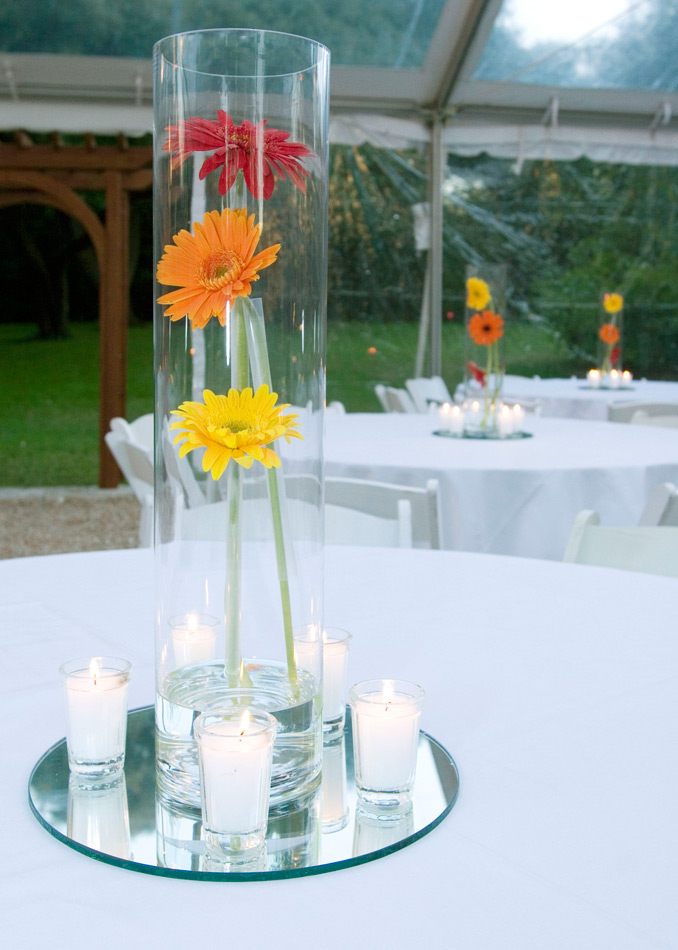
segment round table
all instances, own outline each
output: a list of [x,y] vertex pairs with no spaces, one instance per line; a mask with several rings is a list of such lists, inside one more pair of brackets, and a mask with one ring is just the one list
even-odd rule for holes
[[318,944],[326,950],[379,946],[403,950],[417,944],[473,950],[570,950],[574,948],[645,950],[674,946],[678,925],[678,824],[674,818],[678,775],[678,640],[675,625],[678,580],[590,567],[461,553],[364,548],[328,548],[325,622],[352,630],[350,681],[384,675],[421,682],[427,693],[421,725],[453,753],[462,775],[459,800],[448,818],[427,837],[383,860],[319,877],[242,884],[183,881],[138,874],[94,861],[64,846],[45,832],[29,812],[25,788],[33,763],[65,733],[58,665],[81,654],[119,654],[133,661],[130,706],[145,705],[153,701],[153,569],[149,550],[62,555],[0,562],[4,807],[1,904],[5,945],[13,950],[111,948],[241,946],[293,950]]
[[598,421],[606,421],[608,417],[608,406],[612,403],[637,402],[678,403],[678,381],[633,380],[629,389],[594,389],[589,387],[585,378],[530,378],[507,376],[505,380],[504,391],[506,401],[525,402],[539,399],[542,415],[548,417],[574,418]]
[[534,434],[533,438],[510,440],[447,439],[432,434],[440,425],[437,415],[381,413],[326,416],[326,474],[422,486],[435,477],[441,486],[443,547],[470,551],[561,559],[575,517],[581,509],[597,509],[605,525],[635,525],[654,486],[678,479],[678,432],[663,428],[526,417],[525,428]]

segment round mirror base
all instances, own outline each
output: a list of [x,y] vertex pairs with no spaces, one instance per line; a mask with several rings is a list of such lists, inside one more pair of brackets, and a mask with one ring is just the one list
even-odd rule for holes
[[93,859],[143,873],[187,879],[213,881],[271,880],[323,873],[373,861],[409,845],[434,829],[450,812],[458,795],[459,777],[453,758],[437,741],[425,733],[420,734],[415,787],[409,802],[399,809],[382,809],[360,802],[355,789],[350,714],[343,735],[325,744],[322,782],[299,801],[270,812],[265,845],[249,853],[229,854],[208,847],[197,810],[176,805],[157,792],[154,709],[149,706],[129,712],[125,766],[119,776],[107,776],[98,783],[69,772],[65,738],[48,750],[35,765],[29,781],[29,804],[38,821],[58,840]]

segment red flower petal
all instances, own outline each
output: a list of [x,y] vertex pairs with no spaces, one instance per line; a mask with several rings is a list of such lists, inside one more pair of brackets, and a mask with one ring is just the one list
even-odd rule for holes
[[480,367],[472,361],[468,361],[466,364],[467,370],[473,375],[474,379],[484,387],[486,384],[486,372]]

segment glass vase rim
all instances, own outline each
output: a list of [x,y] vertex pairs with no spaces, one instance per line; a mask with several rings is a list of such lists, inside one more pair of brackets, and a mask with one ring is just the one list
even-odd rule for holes
[[252,36],[256,34],[261,35],[273,36],[296,40],[316,48],[320,54],[314,63],[304,67],[265,75],[266,80],[310,72],[318,68],[323,58],[331,59],[331,52],[327,46],[320,41],[298,34],[272,30],[266,30],[251,28],[216,28],[182,31],[165,36],[154,43],[153,48],[153,54],[160,56],[172,66],[181,68],[186,72],[194,74],[213,77],[220,76],[240,80],[257,79],[258,73],[239,73],[219,72],[197,69],[190,66],[181,65],[165,55],[161,48],[179,38],[203,36],[221,34],[235,34]]

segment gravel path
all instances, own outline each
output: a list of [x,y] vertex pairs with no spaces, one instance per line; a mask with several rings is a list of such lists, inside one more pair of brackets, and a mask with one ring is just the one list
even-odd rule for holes
[[0,559],[57,553],[137,547],[140,506],[131,489],[125,486],[117,489],[107,490],[88,486],[80,487],[19,489],[13,488],[0,489]]

